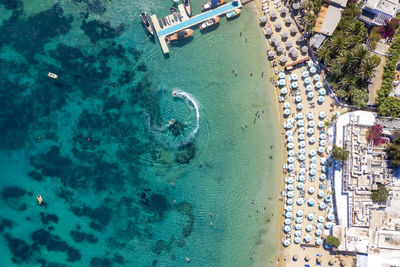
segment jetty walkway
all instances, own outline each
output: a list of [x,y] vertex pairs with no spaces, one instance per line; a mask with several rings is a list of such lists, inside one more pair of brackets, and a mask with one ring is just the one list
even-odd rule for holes
[[[192,17],[190,18],[186,15],[183,4],[178,5],[178,8],[182,16],[182,21],[176,22],[171,23],[171,25],[165,26],[162,30],[159,24],[158,19],[156,15],[151,15],[151,19],[161,47],[164,54],[170,53],[169,52],[168,46],[166,41],[166,37],[170,35],[190,27],[194,26],[203,22],[213,17],[225,14],[235,9],[243,7],[240,0],[234,0],[234,1],[227,3],[216,8]],[[172,14],[167,17],[172,17]]]

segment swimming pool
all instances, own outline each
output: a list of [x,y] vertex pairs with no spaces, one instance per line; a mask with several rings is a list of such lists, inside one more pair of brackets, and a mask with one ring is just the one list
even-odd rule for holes
[[158,37],[164,36],[189,27],[197,24],[212,17],[225,13],[232,9],[240,7],[238,3],[239,2],[231,2],[212,10],[203,13],[195,16],[185,21],[181,22],[166,29],[164,29],[158,32]]

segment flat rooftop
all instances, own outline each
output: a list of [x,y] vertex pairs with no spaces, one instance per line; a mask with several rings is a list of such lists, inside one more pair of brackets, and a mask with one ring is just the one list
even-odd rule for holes
[[393,16],[396,14],[397,8],[399,1],[393,0],[368,0],[365,5],[364,7],[371,10],[375,9],[376,10],[387,14]]

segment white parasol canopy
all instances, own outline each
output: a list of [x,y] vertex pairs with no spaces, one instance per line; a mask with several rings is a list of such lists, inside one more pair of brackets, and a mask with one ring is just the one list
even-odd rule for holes
[[318,98],[318,102],[321,103],[325,102],[324,101],[324,96],[319,96]]
[[317,82],[316,85],[317,88],[321,88],[322,87],[322,83],[321,82]]
[[315,192],[315,188],[311,186],[308,188],[308,193],[311,194],[313,194]]
[[326,113],[322,111],[320,112],[319,113],[319,118],[324,119],[326,117]]
[[309,142],[310,144],[314,144],[316,140],[315,141],[315,137],[311,136],[313,137],[310,137]]
[[284,95],[288,93],[288,91],[286,87],[282,87],[284,88],[281,88],[281,94]]
[[323,88],[322,88],[318,90],[319,95],[325,95],[326,94],[326,90]]
[[314,129],[313,128],[309,128],[307,131],[308,136],[309,135],[313,135],[314,133]]
[[290,103],[289,102],[285,102],[283,106],[285,108],[290,108]]
[[307,77],[306,79],[305,77],[304,83],[306,84],[310,84],[311,81],[309,77]]
[[304,141],[305,139],[305,135],[303,134],[299,134],[298,138],[300,141]]
[[314,64],[312,60],[309,60],[307,63],[308,67],[310,67],[310,68],[314,66]]
[[291,79],[292,81],[296,81],[298,79],[297,74],[296,75],[295,73],[291,75]]
[[313,89],[312,85],[310,84],[309,83],[306,87],[306,91],[309,92],[311,92]]
[[303,71],[302,73],[302,77],[305,78],[309,76],[309,75],[308,71]]
[[310,70],[311,73],[315,73],[316,72],[316,68],[315,67],[311,67]]
[[297,110],[302,110],[303,109],[303,105],[304,104],[300,103],[298,104],[297,105]]

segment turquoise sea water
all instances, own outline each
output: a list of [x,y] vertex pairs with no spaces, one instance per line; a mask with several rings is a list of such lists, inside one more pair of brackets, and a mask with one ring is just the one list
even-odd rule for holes
[[[216,29],[202,34],[197,28],[192,38],[170,47],[170,58],[164,57],[158,44],[148,40],[137,15],[144,10],[159,16],[168,14],[172,1],[109,0],[36,1],[6,0],[0,2],[0,175],[0,266],[184,266],[267,266],[278,251],[278,211],[280,147],[275,102],[266,65],[265,49],[252,8],[247,5],[237,19],[228,22],[224,17]],[[202,2],[193,0],[194,15],[199,13]],[[59,80],[47,78],[48,71],[59,74]],[[41,193],[45,203],[40,207],[35,199]],[[172,91],[178,91],[181,97],[173,97]],[[171,128],[168,122],[173,118],[176,122]],[[249,125],[244,131],[241,124]]]

